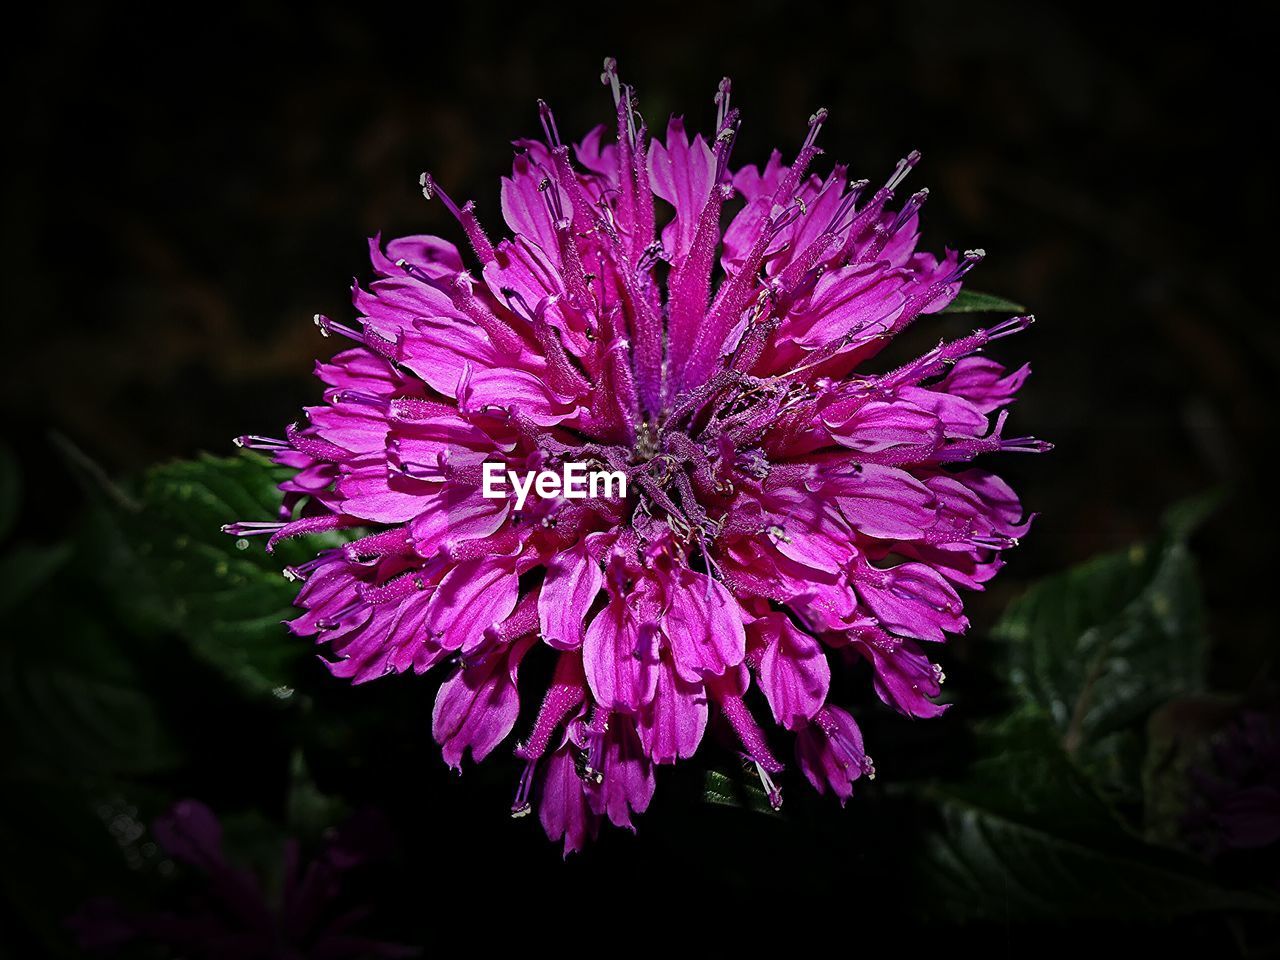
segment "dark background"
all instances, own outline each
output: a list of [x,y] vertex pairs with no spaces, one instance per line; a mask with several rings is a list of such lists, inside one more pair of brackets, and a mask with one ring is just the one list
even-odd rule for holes
[[[990,709],[981,639],[1006,602],[1037,577],[1153,535],[1163,511],[1182,497],[1220,487],[1230,495],[1195,539],[1211,623],[1210,687],[1265,700],[1274,680],[1273,497],[1266,495],[1279,342],[1274,313],[1273,87],[1263,74],[1272,55],[1260,25],[1220,3],[1196,17],[978,2],[814,7],[756,1],[715,9],[690,4],[538,5],[228,5],[142,16],[72,1],[11,29],[6,59],[5,310],[8,371],[0,380],[5,440],[21,463],[24,499],[14,541],[69,536],[83,514],[84,488],[54,432],[122,483],[160,460],[229,450],[236,433],[275,433],[319,394],[310,365],[332,349],[309,323],[314,312],[349,318],[348,278],[367,273],[366,236],[455,231],[442,206],[424,202],[415,181],[424,168],[498,233],[497,178],[510,167],[509,140],[538,131],[535,97],[549,100],[567,137],[610,119],[611,102],[597,79],[603,55],[616,55],[652,126],[675,110],[706,130],[717,80],[727,73],[745,120],[734,161],[763,161],[772,145],[792,152],[817,105],[832,111],[822,144],[857,176],[881,179],[911,147],[925,154],[911,184],[930,186],[923,243],[987,249],[969,285],[1030,305],[1040,322],[996,355],[1034,368],[1011,425],[1057,443],[1049,457],[1008,459],[1000,468],[1041,518],[992,591],[971,599],[974,632],[944,658],[960,707],[934,726],[881,717],[900,754],[873,749],[883,773],[961,762],[966,719]],[[1000,952],[1141,938],[1216,952],[1237,950],[1234,922],[1209,914],[1155,929],[1115,918],[1080,924],[1018,918],[930,928],[907,918],[914,884],[897,851],[923,825],[874,791],[846,808],[800,801],[787,822],[699,805],[695,787],[664,780],[636,838],[615,832],[565,866],[532,823],[511,824],[504,812],[515,776],[505,760],[460,779],[446,773],[427,730],[435,680],[390,679],[352,692],[308,665],[312,717],[376,710],[378,726],[311,760],[320,786],[388,811],[403,854],[377,905],[388,938],[420,943],[436,923],[462,948],[522,936],[528,949],[715,948],[742,937],[777,934],[799,949],[878,942],[928,949],[964,939]],[[203,686],[195,702],[182,689],[200,670],[167,651],[151,663],[147,681],[167,692],[190,753],[177,774],[148,785],[137,816],[155,815],[166,798],[195,795],[222,813],[280,813],[294,719]],[[0,912],[17,957],[61,949],[47,918],[31,919],[34,895]],[[8,614],[9,643],[55,645],[59,630],[21,607]],[[102,890],[101,876],[68,873],[49,917]],[[78,806],[68,803],[65,836],[50,831],[47,848],[77,859]],[[34,867],[18,853],[4,863],[11,895]],[[78,573],[63,580],[62,596],[91,595]],[[952,318],[920,334],[924,342],[968,322]]]

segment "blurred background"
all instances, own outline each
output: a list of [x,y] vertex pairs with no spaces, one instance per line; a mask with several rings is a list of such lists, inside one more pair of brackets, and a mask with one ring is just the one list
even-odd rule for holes
[[[730,5],[396,6],[241,4],[144,16],[71,0],[14,23],[4,73],[10,173],[4,178],[7,372],[0,489],[0,686],[6,724],[0,758],[0,953],[65,957],[118,945],[126,956],[378,956],[456,936],[449,944],[680,945],[721,953],[743,938],[942,949],[959,942],[1008,953],[1134,942],[1256,957],[1279,951],[1280,726],[1276,723],[1271,500],[1264,494],[1280,343],[1269,262],[1275,212],[1266,34],[1226,4],[1185,19],[983,2],[807,7],[755,0]],[[930,724],[894,716],[860,685],[859,717],[881,774],[842,811],[788,775],[783,816],[765,815],[724,751],[717,772],[669,771],[636,836],[612,832],[565,864],[534,823],[507,818],[514,759],[450,775],[429,738],[436,676],[345,688],[274,626],[291,590],[262,558],[239,557],[215,532],[229,508],[269,510],[270,472],[227,457],[235,434],[277,432],[320,394],[310,367],[331,351],[310,316],[350,317],[349,279],[368,274],[366,237],[455,230],[416,185],[424,168],[497,231],[497,181],[510,165],[510,139],[537,132],[536,97],[548,99],[566,136],[610,120],[612,102],[597,80],[603,56],[616,56],[652,127],[679,111],[695,129],[712,126],[716,81],[729,74],[744,118],[736,163],[794,150],[815,107],[827,106],[826,154],[875,182],[913,147],[925,156],[910,183],[930,187],[923,246],[987,249],[968,286],[1027,305],[1040,322],[994,355],[1034,367],[1010,426],[1056,442],[1054,453],[999,465],[1040,520],[992,589],[969,599],[973,630],[944,654],[952,711]],[[210,841],[218,819],[227,866],[183,854],[165,815]],[[913,333],[923,345],[983,321],[951,314]],[[359,939],[324,924],[360,907]],[[300,894],[290,849],[320,878]],[[272,933],[218,940],[227,924]]]

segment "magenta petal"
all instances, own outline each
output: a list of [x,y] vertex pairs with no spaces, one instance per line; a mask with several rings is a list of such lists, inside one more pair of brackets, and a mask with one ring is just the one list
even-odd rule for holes
[[829,663],[820,643],[807,633],[796,628],[784,614],[774,613],[757,620],[753,626],[766,645],[759,667],[759,683],[778,724],[792,730],[799,729],[819,711],[826,699],[831,679]]
[[685,681],[677,674],[668,657],[664,655],[659,666],[657,683],[654,697],[637,719],[637,727],[645,753],[657,764],[667,764],[694,756],[706,728],[709,712],[707,693],[703,684]]
[[449,397],[457,397],[459,384],[468,365],[473,369],[489,369],[503,365],[504,361],[484,331],[476,324],[459,316],[448,318],[420,318],[415,320],[412,330],[405,333],[400,346],[400,362],[435,390]]
[[962,614],[963,605],[954,589],[935,569],[922,563],[904,563],[884,571],[865,568],[855,577],[855,588],[866,605],[887,628],[902,635],[926,640],[943,641],[946,632],[964,632],[969,622]]
[[569,550],[554,557],[548,562],[546,576],[538,601],[539,619],[543,641],[560,650],[576,649],[582,645],[585,635],[584,620],[605,581],[597,559],[592,556],[592,538],[588,537]]
[[1011,402],[1030,374],[1030,365],[1024,365],[1013,372],[1006,374],[1005,367],[985,357],[967,357],[958,361],[946,377],[934,385],[933,389],[964,398],[984,413],[989,413]]
[[460,563],[443,578],[433,594],[427,611],[426,628],[429,634],[437,638],[444,649],[469,651],[479,645],[486,631],[507,618],[515,607],[518,591],[517,577],[512,566],[500,559],[496,561],[486,557]]
[[989,422],[984,413],[974,404],[963,397],[936,390],[908,387],[898,390],[898,397],[930,412],[941,424],[944,438],[972,438],[984,436],[989,432]]
[[913,404],[901,401],[891,403],[871,400],[845,419],[824,421],[831,438],[856,453],[872,454],[915,449],[929,450],[941,440],[941,424],[935,415]]
[[705,575],[689,571],[673,586],[663,627],[671,646],[675,668],[678,675],[687,682],[697,682],[706,677],[722,675],[731,667],[741,663],[745,653],[745,634],[740,607],[723,584]]
[[917,539],[932,526],[935,519],[934,495],[927,486],[903,470],[871,464],[862,464],[851,474],[831,481],[825,491],[834,494],[841,512],[853,527],[867,536],[885,539]]
[[594,837],[598,829],[599,819],[589,808],[584,784],[576,769],[572,744],[567,744],[556,751],[547,761],[541,784],[541,795],[538,805],[539,818],[548,838],[554,841],[563,840],[563,855],[582,850],[588,837]]
[[465,752],[470,749],[474,761],[480,762],[511,733],[519,713],[519,698],[516,685],[518,665],[534,639],[516,641],[508,650],[492,653],[478,664],[460,666],[438,691],[432,718],[433,736],[441,746],[444,759],[449,766],[459,769]]
[[526,140],[519,143],[525,152],[516,155],[512,176],[501,180],[501,205],[503,217],[514,234],[524,236],[550,254],[556,249],[556,235],[545,192],[541,187],[545,181],[548,185],[546,190],[554,193],[556,202],[567,208],[568,199],[555,181],[545,174],[554,166],[543,144]]
[[649,628],[642,629],[635,623],[625,601],[614,598],[596,616],[587,629],[583,646],[583,663],[589,686],[596,702],[607,709],[634,712],[653,699],[657,682],[657,633]]
[[842,804],[852,796],[852,783],[865,774],[874,778],[874,766],[865,752],[861,732],[853,718],[845,710],[832,706],[823,709],[812,722],[803,728],[797,736],[796,747],[797,760],[804,775],[820,794],[829,789],[836,794]]
[[674,263],[683,260],[692,245],[698,219],[714,184],[715,161],[711,150],[699,134],[691,142],[685,130],[682,118],[672,117],[669,123],[666,143],[654,140],[649,155],[649,172],[654,194],[671,205],[675,212],[674,220],[663,230],[663,245]]
[[642,814],[647,808],[655,790],[656,782],[652,763],[644,752],[633,722],[628,716],[615,714],[610,717],[604,743],[604,756],[601,773],[601,781],[594,790],[589,790],[589,804],[595,813],[606,816],[616,826],[634,830],[631,813]]
[[579,409],[573,398],[554,392],[542,377],[525,370],[495,368],[475,372],[471,380],[472,392],[467,402],[468,411],[481,411],[487,406],[502,409],[517,408],[533,422],[545,426],[558,424],[577,414]]
[[926,657],[918,647],[908,641],[890,650],[873,643],[859,643],[860,652],[872,662],[875,672],[875,689],[882,701],[907,715],[922,718],[933,718],[945,712],[949,705],[935,703],[933,699],[941,692],[942,671]]

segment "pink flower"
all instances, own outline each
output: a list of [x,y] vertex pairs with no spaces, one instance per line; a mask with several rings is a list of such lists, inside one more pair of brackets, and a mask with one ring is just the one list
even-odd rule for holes
[[[369,245],[377,280],[354,293],[356,326],[316,317],[321,332],[353,343],[318,369],[325,400],[282,440],[241,438],[295,469],[279,522],[229,525],[230,532],[282,537],[358,528],[359,538],[287,573],[303,581],[293,631],[327,644],[333,673],[357,682],[445,665],[433,730],[450,765],[484,757],[516,729],[524,767],[514,812],[536,812],[550,836],[577,850],[604,818],[628,828],[653,795],[653,767],[693,756],[713,715],[725,722],[777,803],[778,749],[794,732],[805,775],[847,800],[854,779],[872,768],[851,715],[828,703],[833,648],[869,660],[880,699],[910,716],[936,716],[940,672],[927,648],[968,627],[958,588],[981,589],[1028,526],[1012,490],[970,460],[1001,451],[1041,451],[1047,443],[1004,435],[1006,408],[1027,376],[978,355],[989,344],[1027,327],[1021,316],[940,345],[902,366],[874,371],[874,358],[906,326],[947,306],[983,253],[933,255],[916,250],[923,190],[896,201],[920,155],[909,154],[880,188],[849,180],[842,165],[817,174],[820,110],[790,163],[775,151],[763,167],[730,164],[740,118],[723,81],[712,135],[690,135],[678,117],[653,138],[610,60],[603,75],[616,103],[616,136],[599,127],[574,147],[562,142],[550,109],[540,103],[543,139],[518,141],[513,172],[501,182],[501,210],[510,234],[494,243],[469,202],[459,207],[425,174],[422,187],[455,215],[471,249],[466,256],[446,240],[422,236]],[[519,476],[576,465],[625,477],[627,488],[583,497],[484,495],[486,463]],[[522,709],[516,670],[533,658],[555,659],[554,678],[537,712]],[[769,716],[782,731],[766,734],[756,718]]]
[[352,896],[359,886],[349,883],[350,875],[389,857],[395,841],[380,813],[366,809],[330,831],[314,858],[303,858],[297,838],[286,838],[276,869],[264,873],[244,867],[224,851],[222,825],[211,809],[197,800],[181,800],[152,824],[152,836],[165,855],[191,872],[189,895],[169,906],[135,909],[107,895],[86,901],[67,922],[79,945],[88,955],[119,956],[123,947],[143,948],[137,955],[249,960],[295,957],[327,958],[337,960],[416,957],[420,950],[363,936],[356,930],[371,910]]

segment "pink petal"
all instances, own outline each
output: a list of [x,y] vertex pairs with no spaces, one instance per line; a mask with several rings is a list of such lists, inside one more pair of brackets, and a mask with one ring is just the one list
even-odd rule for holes
[[771,707],[776,722],[790,730],[800,729],[823,705],[827,696],[831,677],[829,664],[820,643],[807,633],[796,628],[784,614],[772,613],[755,621],[753,629],[758,630],[767,645],[762,656],[758,673],[760,687]]
[[665,764],[693,756],[697,749],[706,727],[709,711],[706,690],[702,684],[685,681],[676,673],[669,656],[664,654],[659,665],[655,695],[649,705],[639,716],[637,723],[638,731],[646,753],[655,763]]
[[427,632],[439,639],[440,646],[448,650],[462,650],[465,654],[476,648],[483,640],[485,631],[506,619],[515,608],[518,591],[518,581],[513,565],[504,558],[483,557],[459,563],[443,578],[432,595],[426,620]]
[[634,712],[652,700],[656,689],[657,674],[656,632],[651,629],[639,629],[633,620],[625,601],[615,596],[593,619],[586,632],[583,647],[583,663],[590,689],[597,703],[607,709]]
[[745,633],[739,604],[720,582],[701,573],[684,570],[672,586],[668,610],[663,622],[663,629],[671,645],[676,672],[687,682],[695,683],[709,676],[722,675],[731,667],[741,663],[745,655]]
[[432,720],[433,737],[442,746],[442,754],[448,766],[458,769],[468,748],[474,761],[480,762],[511,733],[519,712],[519,699],[516,683],[520,660],[533,642],[532,637],[513,643],[509,649],[496,651],[474,665],[461,666],[440,686],[435,703]]
[[554,556],[547,563],[546,577],[538,601],[539,620],[542,637],[550,646],[563,650],[576,649],[582,645],[585,635],[584,620],[604,583],[604,576],[597,559],[592,554],[593,544],[598,543],[603,534],[595,534],[579,542],[569,549]]

